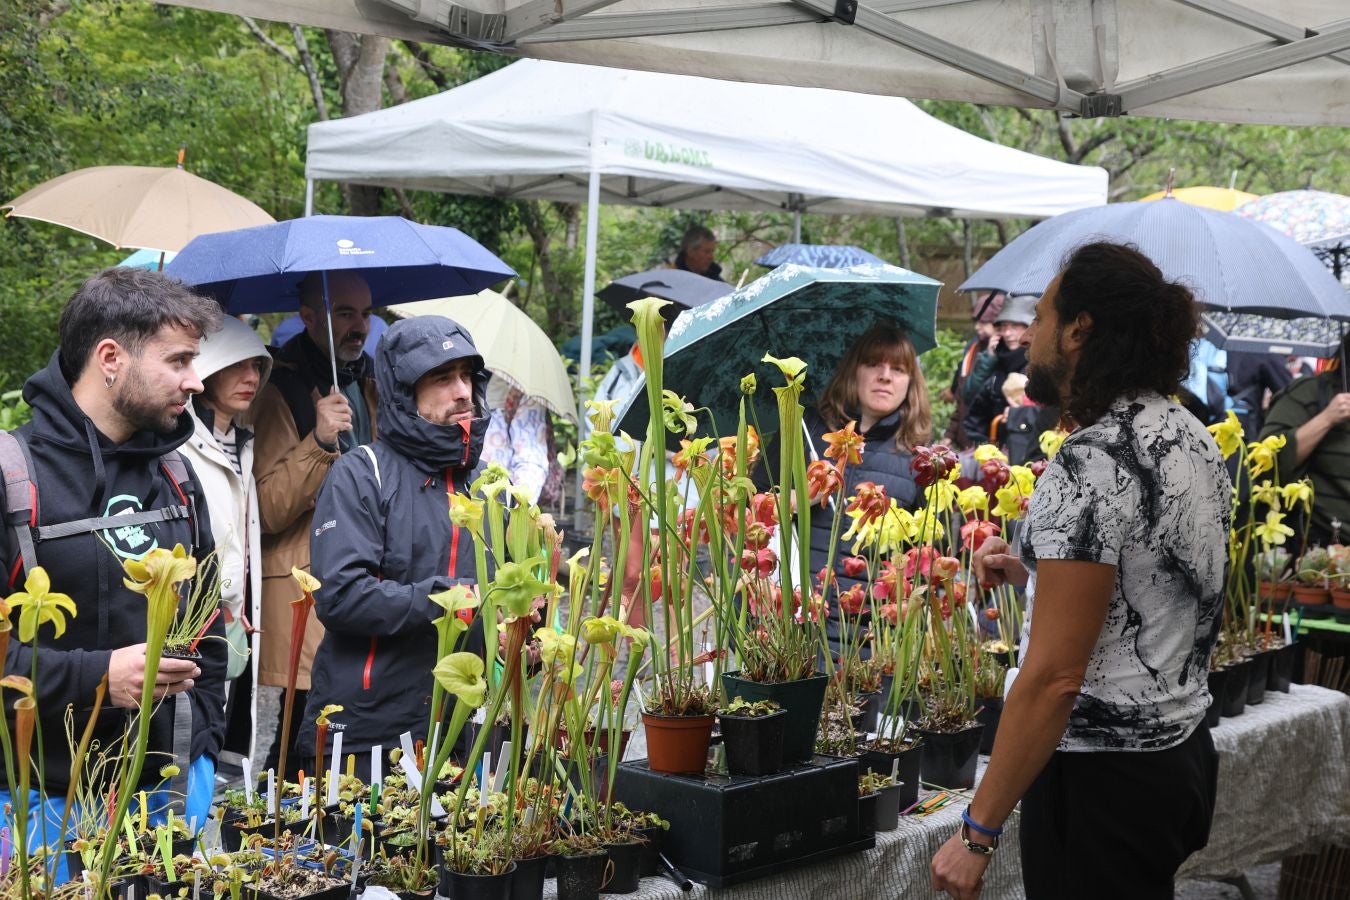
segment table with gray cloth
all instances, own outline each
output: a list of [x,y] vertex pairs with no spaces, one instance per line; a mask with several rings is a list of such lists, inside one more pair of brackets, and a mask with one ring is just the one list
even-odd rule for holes
[[[1250,707],[1239,717],[1224,720],[1211,733],[1220,758],[1218,805],[1208,847],[1185,862],[1178,878],[1215,879],[1235,876],[1260,863],[1275,861],[1292,852],[1310,852],[1327,843],[1350,845],[1350,768],[1346,748],[1350,743],[1350,696],[1318,687],[1294,685],[1289,694],[1266,693],[1264,703]],[[846,900],[853,898],[940,898],[931,888],[928,867],[933,854],[956,830],[965,801],[959,801],[925,817],[902,816],[898,830],[878,834],[874,849],[787,871],[724,890],[712,890],[698,884],[687,894],[667,878],[645,878],[638,893],[625,895],[640,900],[681,900],[698,897],[734,898],[741,900]],[[1005,825],[1004,848],[995,854],[986,875],[982,900],[1023,900],[1018,843],[1018,818],[1015,813]],[[555,898],[555,881],[546,882],[545,898]],[[1165,798],[1157,798],[1160,815],[1165,815]]]

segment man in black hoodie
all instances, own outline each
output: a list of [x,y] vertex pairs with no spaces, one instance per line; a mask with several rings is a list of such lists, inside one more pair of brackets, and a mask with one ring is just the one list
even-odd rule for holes
[[[449,494],[466,493],[479,459],[489,418],[486,402],[487,371],[469,333],[454,321],[438,316],[420,316],[394,323],[379,342],[375,363],[378,441],[343,455],[331,468],[316,501],[311,543],[312,574],[323,584],[315,595],[316,613],[326,629],[314,661],[304,722],[312,724],[326,704],[341,704],[344,709],[328,718],[344,731],[344,753],[397,746],[402,732],[411,731],[415,739],[425,738],[438,636],[431,622],[445,612],[427,596],[475,580],[473,537],[449,521]],[[296,746],[305,758],[314,754],[314,728],[301,729]],[[470,649],[482,648],[482,631],[476,626],[469,631]]]
[[[13,491],[3,496],[6,528],[0,529],[0,557],[4,563],[2,596],[23,590],[29,561],[47,570],[53,590],[70,595],[78,609],[59,638],[49,626],[39,626],[35,649],[11,635],[4,673],[29,676],[36,651],[36,689],[45,763],[43,789],[54,798],[64,796],[72,767],[63,714],[72,705],[77,736],[84,727],[101,678],[108,676],[107,698],[92,736],[100,747],[110,748],[121,738],[140,699],[145,675],[146,598],[124,586],[123,561],[181,544],[200,560],[214,550],[202,492],[189,466],[174,459],[175,451],[193,434],[193,419],[186,409],[189,396],[203,389],[193,367],[201,335],[219,327],[221,310],[175,280],[141,269],[111,268],[87,280],[64,308],[60,322],[60,345],[49,364],[26,382],[23,393],[33,418],[16,432],[27,452],[24,467],[37,497],[32,517],[24,516]],[[153,716],[146,771],[153,774],[172,759],[186,776],[190,761],[216,758],[223,737],[226,652],[223,620],[215,618],[198,646],[201,662],[164,659],[158,672],[156,697],[168,697]],[[126,525],[98,528],[105,517],[127,517]],[[6,461],[6,482],[17,483],[19,471]],[[31,560],[23,559],[29,535],[35,538]],[[71,523],[66,536],[46,530]]]

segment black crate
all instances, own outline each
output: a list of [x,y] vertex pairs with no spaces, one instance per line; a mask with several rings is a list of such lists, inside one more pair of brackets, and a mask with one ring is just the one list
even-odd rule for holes
[[856,760],[817,756],[811,761],[769,776],[691,776],[651,773],[644,760],[622,763],[617,769],[615,797],[631,808],[658,813],[672,824],[664,836],[663,851],[687,877],[718,889],[845,853],[874,847],[875,836],[860,834],[857,789],[859,773]]

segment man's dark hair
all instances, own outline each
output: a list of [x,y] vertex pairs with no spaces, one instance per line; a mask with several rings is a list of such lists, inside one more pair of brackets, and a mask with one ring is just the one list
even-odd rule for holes
[[1191,291],[1182,284],[1167,281],[1157,266],[1134,246],[1097,241],[1074,250],[1064,263],[1054,303],[1059,328],[1067,327],[1085,312],[1093,323],[1069,382],[1068,396],[1064,398],[1064,412],[1080,426],[1096,422],[1117,398],[1152,391],[1170,397],[1189,373],[1191,343],[1199,331],[1199,311]]
[[140,268],[114,267],[106,269],[85,281],[64,307],[59,322],[59,357],[63,376],[72,386],[83,372],[95,347],[101,340],[112,339],[134,356],[140,356],[146,342],[167,325],[180,327],[198,337],[220,328],[222,311],[214,300],[197,295],[179,280]]
[[705,226],[694,224],[687,229],[683,237],[680,249],[685,252],[692,249],[705,241],[717,241],[713,232]]

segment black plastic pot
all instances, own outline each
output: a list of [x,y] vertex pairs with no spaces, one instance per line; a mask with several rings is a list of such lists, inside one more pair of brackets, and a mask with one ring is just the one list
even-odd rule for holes
[[862,733],[868,733],[876,731],[882,709],[884,692],[880,690],[858,694],[857,699],[861,701],[863,713],[859,729]]
[[1249,657],[1248,682],[1246,701],[1247,705],[1255,705],[1263,703],[1272,659],[1273,651],[1262,651]]
[[788,713],[783,748],[783,759],[788,762],[809,760],[813,754],[828,678],[822,674],[794,681],[767,684],[742,679],[737,672],[722,673],[723,688],[727,698],[741,697],[748,701],[773,700]]
[[917,730],[925,742],[921,762],[921,778],[926,783],[949,789],[965,789],[973,787],[981,737],[984,729],[982,725],[976,724],[957,732],[932,732],[921,729]]
[[635,841],[630,842],[606,844],[604,848],[613,867],[611,875],[601,889],[601,893],[612,894],[625,894],[634,893],[639,889],[640,875],[640,860],[642,845]]
[[858,831],[861,836],[867,836],[874,835],[877,830],[876,810],[880,796],[880,792],[869,794],[858,797]]
[[[540,900],[543,894],[546,866],[549,856],[541,855],[514,860],[515,869],[510,888],[510,900]],[[458,897],[449,893],[448,897]]]
[[1250,662],[1246,660],[1242,660],[1225,667],[1230,674],[1225,686],[1223,703],[1221,709],[1222,717],[1235,717],[1241,714],[1246,704],[1247,690]]
[[571,856],[556,856],[557,880],[557,895],[560,900],[598,900],[600,889],[604,884],[611,864],[608,854],[602,850],[591,854]]
[[659,857],[664,839],[665,829],[658,826],[649,826],[635,830],[644,840],[640,854],[639,871],[641,877],[654,877],[661,875],[661,869]]
[[719,714],[728,770],[729,774],[756,776],[775,774],[782,768],[788,714],[786,710],[779,710],[765,716],[742,716]]
[[509,900],[512,896],[514,874],[517,870],[517,862],[512,862],[504,873],[493,875],[476,875],[443,870],[442,885],[447,884],[444,875],[448,874],[449,897],[459,900]]
[[1228,681],[1231,673],[1224,669],[1210,670],[1207,677],[1208,689],[1211,696],[1211,700],[1205,715],[1206,724],[1211,728],[1217,727],[1220,723],[1221,713]]
[[875,808],[875,831],[884,832],[897,830],[900,811],[901,785],[893,785],[883,789],[877,793],[878,799]]
[[976,711],[976,721],[984,727],[979,747],[979,754],[989,755],[992,751],[1003,708],[1003,698],[985,698],[978,701],[983,705]]
[[1302,652],[1302,645],[1296,642],[1278,648],[1272,651],[1267,683],[1267,689],[1275,692],[1288,693],[1293,679],[1297,661]]

